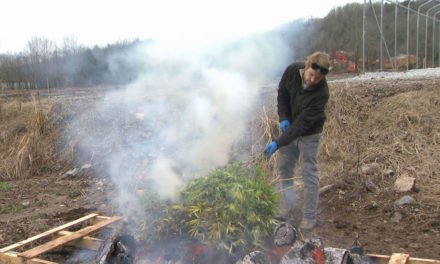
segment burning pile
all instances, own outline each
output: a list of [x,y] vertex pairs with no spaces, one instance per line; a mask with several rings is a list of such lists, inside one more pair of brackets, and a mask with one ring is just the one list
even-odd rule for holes
[[[152,201],[151,194],[145,203],[147,215],[156,215],[146,227],[155,229],[153,239],[162,241],[194,239],[210,248],[239,257],[245,252],[263,246],[265,240],[272,235],[276,223],[274,219],[277,207],[278,196],[273,187],[269,185],[266,176],[265,171],[261,165],[251,169],[240,163],[230,163],[225,167],[212,170],[205,177],[201,177],[190,182],[186,188],[181,193],[180,203]],[[146,230],[145,234],[151,233]]]
[[342,249],[338,248],[324,247],[322,239],[310,239],[302,240],[298,239],[298,231],[291,225],[287,223],[280,223],[275,230],[274,238],[274,242],[271,250],[266,252],[260,251],[254,251],[246,255],[239,264],[304,264],[308,263],[313,264],[353,264],[370,263],[363,255],[363,249],[358,240],[358,236],[355,240],[350,250]]

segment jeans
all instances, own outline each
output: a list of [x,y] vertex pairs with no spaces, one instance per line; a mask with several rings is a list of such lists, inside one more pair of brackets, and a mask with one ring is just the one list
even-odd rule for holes
[[293,177],[296,165],[299,157],[301,164],[301,171],[304,184],[304,194],[303,217],[310,220],[317,220],[317,211],[319,200],[319,188],[320,190],[319,173],[317,163],[322,133],[321,133],[300,137],[296,139],[288,145],[281,147],[279,150],[280,159],[279,164],[279,170],[281,181],[279,188],[284,191],[282,193],[282,198],[287,207],[290,209],[298,208],[298,192],[294,187],[294,182]]

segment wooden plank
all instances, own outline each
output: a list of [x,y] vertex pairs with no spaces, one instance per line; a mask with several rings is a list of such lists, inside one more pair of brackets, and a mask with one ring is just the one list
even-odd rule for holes
[[390,256],[385,255],[367,254],[368,260],[372,262],[372,263],[379,264],[388,264],[390,257]]
[[[429,259],[415,258],[409,257],[407,263],[408,264],[440,264],[440,260]],[[381,264],[388,264],[390,260],[391,257],[386,255],[379,255],[371,254],[367,254],[366,256],[376,263]]]
[[[102,245],[104,241],[100,239],[87,236],[80,239],[68,243],[68,245],[86,249],[95,250],[95,251],[99,250]],[[62,230],[64,231],[61,231],[56,234],[56,238],[72,234],[73,232]]]
[[411,256],[408,260],[408,264],[440,264],[440,260],[429,259],[415,258],[411,258]]
[[39,239],[56,233],[63,230],[64,229],[68,228],[85,221],[96,217],[99,215],[94,213],[78,219],[76,220],[52,229],[40,234],[27,239],[14,244],[0,249],[0,252],[5,252],[18,248],[35,241]]
[[17,255],[19,256],[28,259],[34,258],[46,252],[81,238],[94,232],[106,226],[118,221],[123,217],[115,216],[100,222],[94,225],[86,227],[69,235],[64,236],[41,245],[26,251]]
[[393,253],[390,258],[388,264],[405,264],[407,263],[410,256],[409,254],[395,253]]
[[109,219],[111,217],[105,216],[99,216],[101,215],[97,216],[94,218],[90,220],[91,224],[95,224],[101,222],[101,221]]
[[23,259],[18,257],[17,254],[8,252],[4,253],[0,253],[0,263],[3,264],[59,264],[57,263],[41,259],[35,258],[25,261],[23,261]]

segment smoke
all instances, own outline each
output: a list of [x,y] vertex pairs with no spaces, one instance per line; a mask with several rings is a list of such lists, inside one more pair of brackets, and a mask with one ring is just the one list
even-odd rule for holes
[[244,133],[249,122],[256,117],[257,101],[262,83],[277,80],[292,56],[287,44],[277,34],[261,34],[228,43],[220,43],[211,47],[174,45],[167,43],[150,43],[134,47],[130,53],[115,56],[109,63],[113,72],[117,72],[122,59],[126,64],[132,63],[141,69],[142,74],[133,82],[125,87],[108,93],[97,103],[94,110],[95,122],[90,122],[91,128],[82,127],[82,131],[105,130],[105,134],[101,133],[82,133],[81,144],[83,150],[98,144],[105,148],[104,167],[118,189],[116,200],[125,215],[137,210],[137,190],[147,185],[159,195],[160,199],[175,199],[178,190],[182,189],[188,180],[204,175],[207,171],[216,167],[226,165],[231,156],[231,149],[234,144]]

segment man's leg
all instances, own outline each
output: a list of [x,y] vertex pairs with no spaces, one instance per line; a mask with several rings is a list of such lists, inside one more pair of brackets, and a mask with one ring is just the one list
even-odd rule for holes
[[302,224],[304,229],[308,229],[307,227],[313,228],[317,221],[317,210],[319,202],[319,193],[320,183],[319,181],[318,160],[319,149],[322,135],[321,133],[312,135],[299,138],[298,146],[300,150],[301,156],[300,155],[301,163],[302,173],[304,184],[304,220]]
[[280,206],[282,211],[287,214],[291,210],[295,207],[297,207],[297,196],[296,192],[294,188],[294,183],[293,179],[295,168],[299,155],[298,140],[294,140],[293,142],[279,149],[279,163],[280,183],[278,184],[278,188],[281,193],[281,200]]

